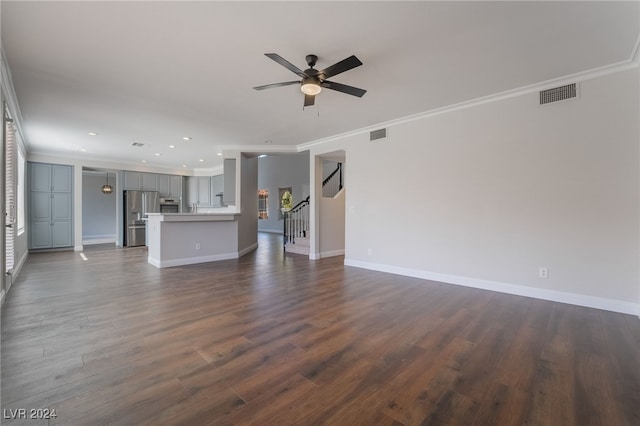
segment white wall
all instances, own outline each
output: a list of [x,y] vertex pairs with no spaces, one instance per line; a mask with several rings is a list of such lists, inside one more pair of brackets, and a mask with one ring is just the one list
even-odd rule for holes
[[318,199],[320,203],[319,214],[319,257],[327,257],[343,255],[345,251],[345,194],[348,189],[344,188],[334,197],[321,197]]
[[258,189],[265,189],[269,191],[268,210],[269,219],[258,219],[258,230],[263,231],[281,233],[283,232],[283,222],[279,217],[280,202],[278,189],[282,187],[291,187],[294,205],[306,198],[309,194],[309,154],[307,150],[306,152],[294,154],[271,154],[266,157],[258,158]]
[[[106,183],[106,173],[97,174],[93,173],[83,173],[82,192],[82,232],[83,244],[89,244],[93,242],[116,242],[116,229],[117,215],[116,190],[111,194],[103,194],[101,191],[102,186]],[[115,189],[116,173],[111,172],[109,175],[109,182]]]
[[[625,312],[639,312],[639,192],[639,106],[638,68],[634,68],[580,82],[580,99],[540,107],[535,92],[433,115],[389,127],[389,139],[369,143],[368,133],[355,134],[312,148],[311,155],[345,148],[349,161],[346,230],[346,264],[449,282]],[[548,267],[549,279],[538,278],[540,266]]]

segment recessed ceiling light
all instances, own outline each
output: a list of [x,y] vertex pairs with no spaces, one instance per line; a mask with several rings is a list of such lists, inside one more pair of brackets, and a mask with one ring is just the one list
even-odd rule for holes
[[203,162],[206,160],[202,159],[199,159],[199,162]]
[[144,160],[141,160],[142,163],[146,163],[148,161]]
[[87,150],[83,148],[79,149],[83,152],[87,152]]
[[185,168],[188,166],[185,164],[183,164],[182,167]]
[[93,136],[97,136],[97,133],[95,132],[89,132],[88,135]]
[[176,147],[175,145],[169,145],[169,148],[173,148],[172,149]]
[[188,141],[192,139],[191,137],[186,136],[182,138],[184,139],[182,140]]
[[131,144],[131,146],[137,147],[141,147],[145,144],[135,141],[134,140]]
[[259,155],[258,158],[264,158],[268,156],[265,154],[261,154],[263,155]]
[[153,154],[156,156],[160,156],[162,154],[158,153]]
[[217,153],[218,156],[222,156],[222,153],[218,152],[220,153]]
[[268,140],[263,143],[267,144],[271,144],[273,142],[270,140]]

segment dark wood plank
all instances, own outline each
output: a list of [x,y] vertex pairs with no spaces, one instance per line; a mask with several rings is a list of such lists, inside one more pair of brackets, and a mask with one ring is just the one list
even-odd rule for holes
[[54,407],[58,418],[38,423],[3,419],[3,424],[172,424],[436,425],[640,425],[640,322],[636,317],[346,267],[341,257],[311,261],[303,256],[282,253],[278,236],[260,234],[258,250],[239,259],[159,270],[148,264],[146,248],[89,248],[85,262],[74,252],[32,253],[2,307],[2,409]]

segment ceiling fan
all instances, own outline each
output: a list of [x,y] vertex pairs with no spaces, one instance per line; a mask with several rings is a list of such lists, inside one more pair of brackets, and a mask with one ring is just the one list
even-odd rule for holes
[[322,70],[313,69],[317,61],[317,56],[312,54],[306,56],[306,61],[309,67],[307,70],[303,71],[283,58],[279,55],[274,53],[265,53],[266,56],[288,69],[302,78],[302,80],[283,82],[254,87],[255,90],[260,90],[296,84],[301,84],[301,90],[304,94],[304,107],[314,105],[316,95],[320,93],[323,88],[334,90],[354,96],[361,97],[366,93],[366,90],[351,86],[329,81],[327,79],[344,72],[362,65],[362,63],[357,57],[353,55],[341,61]]

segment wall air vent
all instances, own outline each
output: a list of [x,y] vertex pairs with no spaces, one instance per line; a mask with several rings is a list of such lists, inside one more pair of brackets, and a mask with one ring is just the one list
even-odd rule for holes
[[373,131],[370,132],[370,141],[374,141],[376,140],[385,139],[387,136],[387,128],[377,130]]
[[577,97],[577,90],[576,83],[572,83],[567,85],[546,90],[539,92],[540,100],[540,105],[543,105],[551,103],[565,100]]
[[138,142],[133,142],[132,141],[131,146],[137,147],[141,147],[145,144]]

